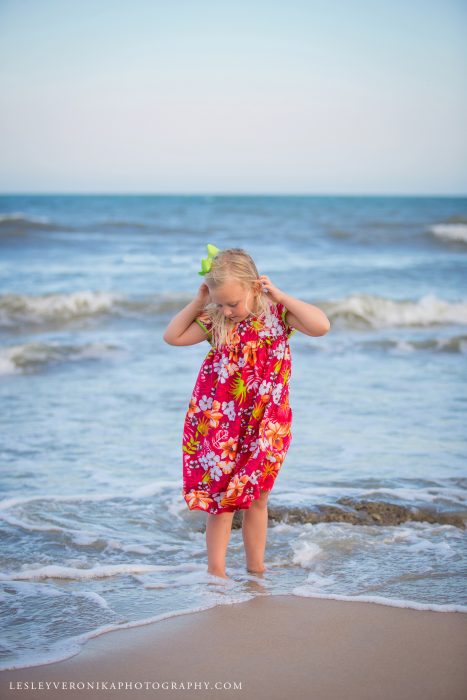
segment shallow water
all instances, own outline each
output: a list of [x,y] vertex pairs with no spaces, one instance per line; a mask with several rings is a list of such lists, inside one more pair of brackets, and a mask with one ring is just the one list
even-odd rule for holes
[[[383,603],[440,610],[465,610],[466,500],[467,204],[467,199],[348,197],[23,197],[0,197],[0,388],[2,405],[0,530],[2,540],[0,587],[3,627],[0,653],[2,668],[14,668],[71,655],[85,638],[111,627],[275,593],[376,600]],[[284,291],[324,308],[332,327],[324,338],[294,334],[290,341],[293,365],[290,400],[294,413],[293,441],[269,500],[271,513],[281,514],[269,526],[265,577],[246,574],[241,529],[233,528],[226,569],[232,580],[226,584],[207,574],[203,512],[189,512],[181,493],[181,431],[188,402],[207,343],[182,348],[165,345],[161,336],[172,315],[192,298],[203,278],[196,275],[208,241],[220,247],[244,247],[253,255],[259,270]],[[369,512],[366,502],[381,504]],[[389,518],[384,503],[394,508]]]

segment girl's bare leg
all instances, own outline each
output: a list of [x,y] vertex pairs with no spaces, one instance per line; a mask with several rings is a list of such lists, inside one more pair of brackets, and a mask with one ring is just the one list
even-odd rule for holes
[[267,535],[268,516],[267,503],[269,491],[261,491],[260,497],[251,503],[250,507],[244,510],[242,528],[242,532],[246,556],[247,570],[252,573],[262,573],[266,570],[264,564],[264,558]]
[[208,513],[206,523],[206,540],[208,555],[208,573],[210,573],[224,578],[228,578],[225,572],[225,564],[227,548],[230,537],[233,517],[234,513],[225,512],[217,514]]

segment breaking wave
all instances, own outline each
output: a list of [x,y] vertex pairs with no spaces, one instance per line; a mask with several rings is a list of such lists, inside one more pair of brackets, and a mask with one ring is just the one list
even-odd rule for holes
[[327,314],[331,321],[352,328],[379,328],[401,326],[429,326],[441,324],[467,324],[467,299],[456,302],[450,302],[440,299],[433,294],[428,294],[418,300],[394,300],[374,295],[362,294],[355,294],[336,301],[323,301],[320,305]]
[[467,221],[458,221],[460,222],[444,223],[437,224],[430,227],[430,232],[439,239],[446,241],[453,241],[467,244]]
[[82,345],[62,345],[45,342],[35,342],[0,348],[0,375],[19,374],[28,374],[46,365],[72,361],[73,362],[92,359],[102,359],[114,354],[119,349],[115,345],[104,343],[89,343]]

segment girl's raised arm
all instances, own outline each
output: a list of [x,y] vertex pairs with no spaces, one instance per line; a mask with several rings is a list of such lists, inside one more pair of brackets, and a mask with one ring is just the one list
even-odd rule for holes
[[209,290],[206,284],[202,283],[199,288],[197,296],[191,301],[174,316],[167,327],[163,335],[164,341],[169,344],[178,346],[198,343],[206,339],[206,333],[195,320],[195,319],[203,310],[209,298]]

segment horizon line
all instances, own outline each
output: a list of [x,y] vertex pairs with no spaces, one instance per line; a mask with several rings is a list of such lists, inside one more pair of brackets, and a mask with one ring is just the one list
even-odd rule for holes
[[0,197],[13,196],[122,196],[185,197],[306,197],[408,197],[467,198],[467,193],[428,193],[424,192],[406,193],[389,193],[385,192],[375,193],[315,192],[213,192],[206,191],[202,192],[149,192],[141,191],[127,192],[97,191],[93,192],[79,191],[16,191],[12,192],[0,192]]

